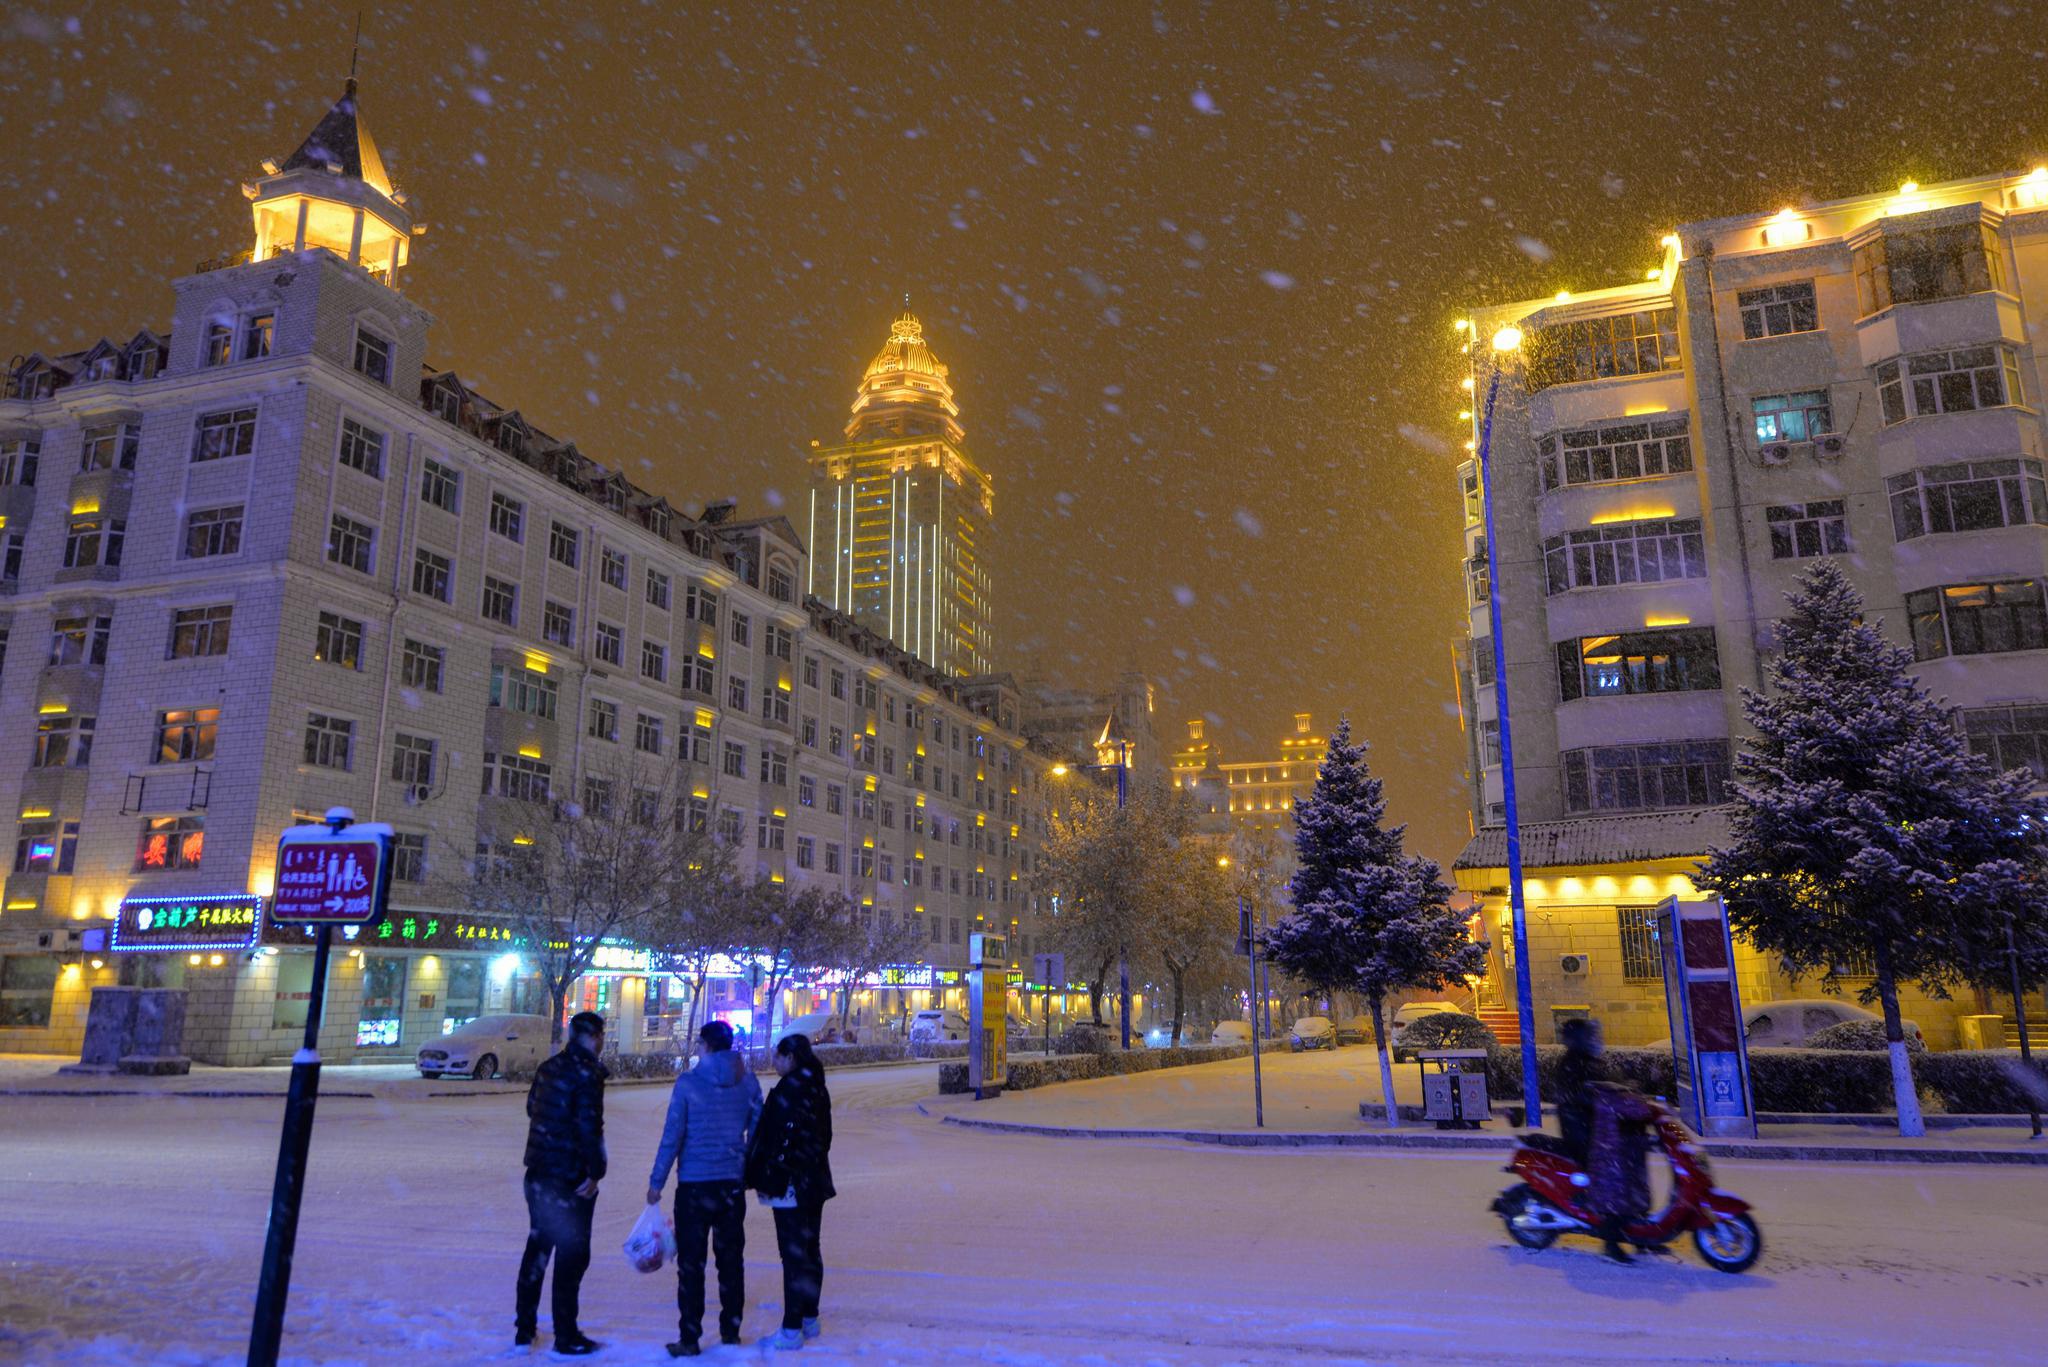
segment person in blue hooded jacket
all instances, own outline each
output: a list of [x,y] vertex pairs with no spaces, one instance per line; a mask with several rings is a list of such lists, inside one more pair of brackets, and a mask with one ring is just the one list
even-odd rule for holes
[[672,1358],[698,1355],[704,1310],[707,1236],[716,1258],[720,1305],[720,1338],[724,1344],[739,1344],[744,1307],[745,1194],[742,1181],[749,1144],[763,1107],[761,1085],[734,1048],[732,1026],[714,1019],[699,1030],[698,1062],[675,1081],[648,1187],[647,1203],[658,1204],[671,1166],[678,1172],[674,1219],[677,1244],[679,1339],[667,1347]]

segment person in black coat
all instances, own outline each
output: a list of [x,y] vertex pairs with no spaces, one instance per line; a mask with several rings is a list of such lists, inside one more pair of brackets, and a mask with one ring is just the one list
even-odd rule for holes
[[516,1299],[515,1345],[529,1346],[536,1337],[539,1300],[551,1253],[555,1255],[552,1309],[555,1353],[563,1357],[593,1354],[600,1345],[583,1334],[578,1325],[580,1283],[590,1263],[592,1219],[598,1187],[608,1168],[603,1131],[604,1084],[608,1073],[599,1060],[604,1040],[604,1020],[593,1012],[573,1016],[568,1044],[538,1068],[529,1092],[524,1191],[529,1213],[529,1234],[518,1275]]
[[1565,1052],[1556,1067],[1557,1108],[1561,1142],[1567,1155],[1583,1169],[1589,1162],[1594,1119],[1596,1084],[1608,1080],[1598,1022],[1580,1017],[1564,1020],[1558,1033]]
[[785,1036],[776,1047],[773,1063],[781,1079],[767,1097],[746,1162],[746,1185],[772,1208],[784,1273],[784,1313],[781,1331],[768,1341],[776,1348],[796,1348],[819,1333],[818,1313],[822,1282],[821,1221],[823,1203],[836,1195],[828,1160],[832,1137],[830,1104],[823,1068],[805,1034]]

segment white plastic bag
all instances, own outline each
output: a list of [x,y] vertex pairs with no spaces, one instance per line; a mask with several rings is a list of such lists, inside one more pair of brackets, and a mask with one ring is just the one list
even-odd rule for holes
[[762,1206],[774,1209],[794,1209],[798,1205],[793,1183],[784,1196],[771,1196],[765,1192],[758,1194],[757,1201]]
[[659,1204],[649,1204],[644,1207],[624,1245],[624,1252],[630,1264],[639,1272],[648,1273],[660,1270],[666,1260],[675,1256],[677,1249],[672,1220],[665,1214]]

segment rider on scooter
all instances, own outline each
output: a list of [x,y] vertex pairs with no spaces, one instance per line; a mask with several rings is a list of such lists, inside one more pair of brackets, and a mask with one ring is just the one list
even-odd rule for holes
[[1648,1100],[1632,1089],[1612,1082],[1602,1056],[1604,1051],[1598,1022],[1590,1019],[1570,1019],[1559,1030],[1566,1052],[1558,1067],[1558,1109],[1562,1144],[1588,1175],[1587,1206],[1602,1219],[1597,1231],[1603,1239],[1605,1256],[1621,1264],[1633,1261],[1621,1243],[1626,1226],[1648,1214],[1649,1198],[1647,1126],[1656,1115]]

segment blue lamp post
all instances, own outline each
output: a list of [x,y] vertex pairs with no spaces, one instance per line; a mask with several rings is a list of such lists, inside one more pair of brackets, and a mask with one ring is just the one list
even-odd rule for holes
[[1526,1124],[1532,1127],[1542,1124],[1526,915],[1507,671],[1503,652],[1500,567],[1494,508],[1494,484],[1490,456],[1491,429],[1501,374],[1509,354],[1517,350],[1523,341],[1520,329],[1506,325],[1496,333],[1491,342],[1496,355],[1487,393],[1477,456],[1482,496],[1488,572],[1488,602],[1506,834],[1509,893]]

